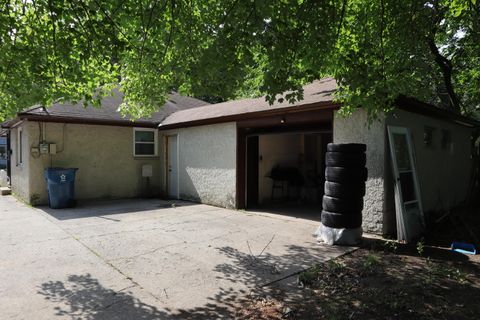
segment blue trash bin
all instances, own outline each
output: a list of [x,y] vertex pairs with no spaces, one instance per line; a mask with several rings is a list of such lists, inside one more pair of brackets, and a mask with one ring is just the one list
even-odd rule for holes
[[75,178],[77,168],[46,168],[44,173],[47,184],[49,206],[54,209],[74,207],[76,203],[74,194]]

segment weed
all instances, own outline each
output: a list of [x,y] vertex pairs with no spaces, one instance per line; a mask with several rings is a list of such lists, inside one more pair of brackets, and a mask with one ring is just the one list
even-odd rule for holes
[[387,240],[385,241],[384,242],[384,247],[387,252],[389,252],[396,253],[398,249],[398,242],[394,240]]
[[461,284],[466,284],[468,281],[468,274],[457,268],[442,264],[438,263],[434,263],[427,259],[427,266],[428,264],[427,275],[425,281],[428,285],[438,280],[443,279],[450,279],[458,282]]
[[[330,260],[324,265],[318,265],[303,272],[299,274],[298,278],[298,282],[302,287],[306,287],[311,286],[316,283],[320,273],[324,272],[328,275],[333,275],[337,276],[342,273],[345,269],[345,265],[335,260]],[[320,286],[322,285],[316,284]]]
[[419,255],[423,255],[424,251],[424,247],[425,245],[423,236],[416,244],[416,248],[417,252]]
[[345,269],[345,265],[335,260],[329,260],[327,264],[327,269],[329,273],[337,273]]
[[298,281],[299,285],[303,287],[307,287],[313,285],[318,278],[318,270],[315,268],[311,268],[299,274]]
[[457,268],[453,268],[448,266],[444,266],[439,264],[437,264],[431,269],[431,273],[435,275],[436,276],[443,278],[447,278],[464,283],[467,281],[467,274]]
[[366,257],[364,261],[362,263],[362,267],[363,271],[368,272],[369,272],[373,271],[376,267],[380,265],[380,260],[379,256],[375,255],[376,254],[369,253]]

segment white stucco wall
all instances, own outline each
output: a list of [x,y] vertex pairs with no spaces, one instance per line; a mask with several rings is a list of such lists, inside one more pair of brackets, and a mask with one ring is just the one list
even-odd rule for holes
[[[386,118],[387,125],[401,126],[410,128],[412,134],[415,151],[417,170],[417,175],[419,180],[422,203],[424,212],[449,209],[466,199],[470,182],[472,166],[471,153],[471,139],[472,129],[452,122],[433,118],[401,110],[396,110]],[[453,145],[451,150],[446,150],[441,147],[442,130],[450,130]],[[425,125],[434,128],[432,146],[424,146],[424,131]],[[387,201],[394,201],[390,196]]]
[[383,230],[384,192],[384,171],[385,149],[385,124],[383,115],[379,117],[379,120],[373,122],[369,125],[367,119],[367,113],[361,109],[356,111],[350,116],[344,117],[335,112],[333,124],[333,143],[363,143],[367,145],[367,149],[366,153],[367,161],[366,166],[368,170],[368,178],[366,182],[366,193],[364,199],[363,222],[363,227],[365,231],[381,234]]
[[[11,130],[10,139],[12,152],[11,157],[11,186],[13,194],[30,204],[30,195],[29,174],[30,170],[29,163],[30,165],[29,148],[29,124],[25,122]],[[23,132],[23,160],[22,164],[19,164],[18,135],[19,129],[20,127]]]
[[181,199],[197,201],[204,203],[222,207],[235,208],[236,188],[236,123],[227,123],[185,128],[161,132],[163,137],[170,135],[178,135],[178,164],[179,194]]
[[[51,166],[56,167],[69,167],[78,168],[75,186],[76,198],[80,200],[102,198],[126,198],[146,195],[151,196],[159,194],[161,183],[160,161],[161,156],[145,158],[133,156],[133,128],[128,127],[52,123],[45,123],[45,135],[46,141],[57,145],[57,154],[36,156],[30,152],[30,148],[38,147],[40,131],[38,122],[27,122],[23,125],[28,131],[26,148],[24,157],[28,162],[28,174],[18,174],[19,169],[12,170],[13,181],[17,180],[18,188],[15,187],[26,201],[35,205],[48,203],[44,173],[44,169]],[[147,190],[146,180],[142,177],[141,172],[143,164],[150,164],[153,168],[153,176],[150,180],[150,185]],[[28,183],[23,179],[28,176]],[[16,144],[11,144],[14,149]]]

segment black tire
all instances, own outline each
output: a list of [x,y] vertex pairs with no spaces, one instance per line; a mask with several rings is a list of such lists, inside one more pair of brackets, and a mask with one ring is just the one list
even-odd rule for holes
[[362,198],[365,194],[366,189],[364,182],[360,182],[347,184],[336,183],[334,182],[326,181],[324,187],[324,195],[331,197],[345,199],[358,199]]
[[366,168],[356,168],[334,167],[326,167],[325,174],[325,179],[326,181],[342,183],[349,184],[347,183],[363,182],[367,180],[368,172]]
[[349,143],[347,144],[337,144],[329,143],[327,146],[327,151],[332,152],[353,153],[365,153],[366,151],[366,145],[364,144]]
[[348,198],[339,198],[328,196],[324,196],[322,202],[322,209],[326,211],[332,212],[336,212],[346,214],[357,214],[362,212],[364,203],[362,198],[358,197]]
[[326,166],[331,167],[349,167],[358,168],[365,167],[366,163],[366,157],[365,153],[352,153],[330,152],[326,152]]
[[362,223],[362,214],[356,215],[346,215],[334,212],[322,211],[321,218],[321,223],[325,226],[333,228],[343,228],[352,229],[361,227]]

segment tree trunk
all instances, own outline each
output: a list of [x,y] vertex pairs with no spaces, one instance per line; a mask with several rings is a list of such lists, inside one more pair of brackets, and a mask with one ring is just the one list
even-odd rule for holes
[[450,105],[451,110],[460,113],[461,111],[460,102],[455,92],[454,87],[452,83],[452,77],[453,67],[451,61],[445,57],[440,53],[438,48],[435,43],[433,37],[428,40],[428,44],[431,52],[434,56],[435,60],[441,71],[443,76],[444,83],[447,93],[449,97]]

